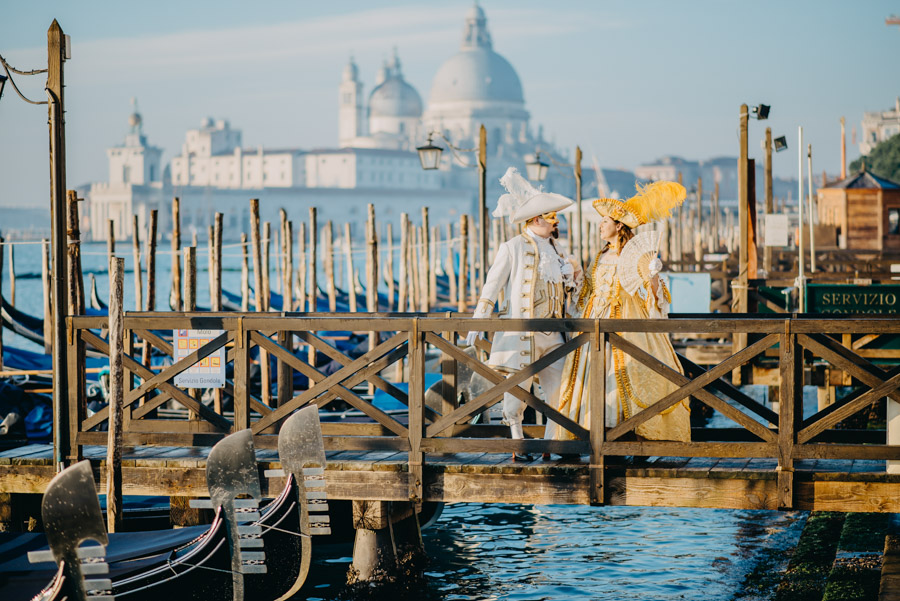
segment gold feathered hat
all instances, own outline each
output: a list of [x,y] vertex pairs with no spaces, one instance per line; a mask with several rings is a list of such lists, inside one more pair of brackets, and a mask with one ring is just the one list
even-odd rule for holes
[[602,216],[607,216],[632,228],[657,220],[668,218],[671,214],[672,210],[682,204],[687,196],[684,186],[675,182],[660,181],[644,185],[636,183],[637,194],[625,201],[617,199],[601,198],[592,201],[593,208]]

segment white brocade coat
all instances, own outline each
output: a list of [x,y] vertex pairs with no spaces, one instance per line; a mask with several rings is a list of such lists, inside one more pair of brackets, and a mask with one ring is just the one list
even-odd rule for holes
[[[539,250],[528,229],[523,233],[500,245],[489,271],[474,314],[474,318],[487,318],[496,306],[499,317],[514,319],[544,318],[550,316],[551,300],[547,283],[539,280],[538,272]],[[494,335],[488,364],[500,371],[518,371],[533,362],[533,340],[530,332],[510,332],[496,331]],[[559,285],[570,294],[573,290],[573,284]],[[564,298],[562,308],[567,308]]]

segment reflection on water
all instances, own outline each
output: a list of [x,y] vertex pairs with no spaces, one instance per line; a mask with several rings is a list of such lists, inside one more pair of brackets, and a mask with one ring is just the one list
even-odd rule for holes
[[[460,504],[448,505],[438,523],[423,535],[430,560],[425,581],[399,593],[391,590],[391,599],[443,599],[447,600],[524,599],[640,599],[729,599],[737,592],[745,575],[750,572],[764,550],[789,548],[797,543],[806,513],[666,508],[494,505]],[[349,546],[318,552],[305,593],[307,599],[332,599],[348,595],[341,586],[350,556]]]

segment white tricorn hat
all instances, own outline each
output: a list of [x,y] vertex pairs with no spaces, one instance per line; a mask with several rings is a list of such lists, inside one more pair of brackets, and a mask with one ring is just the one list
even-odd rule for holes
[[561,210],[573,204],[573,201],[566,197],[558,194],[545,192],[533,187],[528,181],[519,174],[516,168],[510,167],[505,174],[499,181],[508,192],[500,197],[497,207],[492,214],[496,218],[507,216],[512,224],[522,222],[534,217]]

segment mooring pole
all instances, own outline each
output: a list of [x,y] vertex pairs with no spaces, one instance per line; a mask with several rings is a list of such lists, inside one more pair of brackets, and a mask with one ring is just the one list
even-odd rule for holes
[[48,30],[48,76],[46,86],[49,113],[51,217],[52,268],[51,273],[53,317],[53,350],[52,354],[54,423],[54,460],[57,471],[61,471],[72,454],[69,432],[69,398],[67,381],[66,346],[67,291],[66,248],[66,194],[64,108],[64,78],[65,34],[55,19]]

